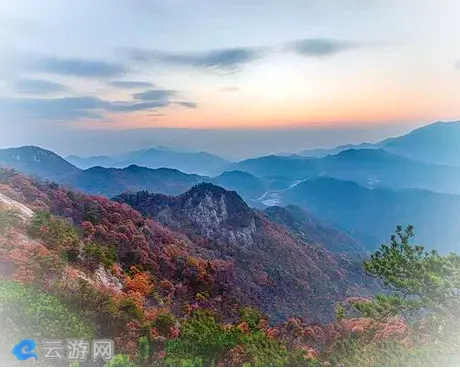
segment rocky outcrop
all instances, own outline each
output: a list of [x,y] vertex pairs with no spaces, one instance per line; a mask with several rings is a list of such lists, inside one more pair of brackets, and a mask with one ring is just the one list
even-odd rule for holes
[[254,241],[253,236],[256,230],[255,220],[252,218],[247,226],[239,228],[232,228],[229,224],[229,216],[231,216],[227,210],[227,203],[225,195],[222,194],[216,198],[210,190],[205,193],[204,198],[196,206],[192,206],[193,198],[189,198],[186,203],[185,208],[188,209],[188,216],[191,222],[199,228],[203,236],[209,239],[213,239],[217,236],[223,238],[230,244],[235,246],[238,245],[245,246],[252,245]]
[[16,201],[1,193],[0,194],[0,208],[2,208],[14,211],[24,220],[28,220],[32,218],[34,214],[34,213],[31,209],[24,205]]
[[[179,232],[184,233],[197,244],[201,244],[202,255],[231,261],[235,263],[237,272],[233,287],[238,290],[273,320],[277,321],[292,315],[300,315],[315,321],[330,321],[334,314],[334,304],[348,296],[356,295],[356,284],[364,275],[361,269],[356,269],[352,263],[333,253],[318,241],[310,242],[305,240],[318,237],[300,237],[286,227],[270,220],[264,213],[249,208],[238,194],[208,183],[202,183],[178,197],[172,197],[144,192],[120,195],[114,200],[131,205],[145,215],[157,220]],[[366,294],[366,290],[362,287],[357,295]]]

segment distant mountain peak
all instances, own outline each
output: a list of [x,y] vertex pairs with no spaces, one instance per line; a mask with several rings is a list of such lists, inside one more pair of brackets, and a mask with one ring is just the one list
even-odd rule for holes
[[160,173],[162,172],[175,173],[187,175],[178,170],[173,168],[162,167],[154,169],[149,168],[144,166],[133,164],[132,164],[120,170],[125,170],[131,172],[137,172],[150,171]]
[[123,168],[133,165],[154,169],[163,168],[170,168],[179,170],[184,173],[202,175],[212,176],[220,174],[229,166],[230,162],[218,156],[205,152],[194,152],[183,150],[177,150],[162,146],[157,146],[128,152],[124,154],[116,155],[111,157],[107,156],[94,156],[86,158],[82,158],[75,156],[69,156],[68,159],[77,166],[84,169],[94,166],[112,167]]
[[334,156],[339,157],[362,158],[373,159],[389,158],[393,158],[397,157],[397,156],[388,152],[381,148],[372,149],[368,148],[351,148],[342,151],[336,154],[332,154],[327,156],[328,157]]
[[381,142],[382,148],[393,153],[416,160],[428,163],[455,166],[460,166],[460,121],[445,122],[439,121],[434,123],[418,128],[402,136],[385,140]]
[[255,179],[255,176],[247,172],[240,170],[228,170],[230,171],[226,171],[219,175],[219,177],[230,176],[249,177],[254,177]]
[[38,146],[32,145],[25,145],[27,146],[23,146],[8,148],[1,151],[14,152],[20,152],[24,154],[36,154],[47,155],[56,157],[60,157],[60,156],[50,150],[45,149]]
[[6,166],[31,175],[37,175],[49,179],[56,180],[78,172],[81,170],[76,167],[55,153],[37,146],[29,145],[25,146],[5,149],[0,149],[0,165]]
[[380,148],[375,149],[363,148],[350,148],[342,151],[336,154],[337,156],[344,155],[358,155],[362,154],[371,155],[389,155],[389,153],[384,150]]
[[[444,126],[460,124],[460,120],[455,120],[457,121],[437,121],[433,123],[426,126],[424,127],[426,128],[432,126]],[[423,126],[422,128],[424,128]]]

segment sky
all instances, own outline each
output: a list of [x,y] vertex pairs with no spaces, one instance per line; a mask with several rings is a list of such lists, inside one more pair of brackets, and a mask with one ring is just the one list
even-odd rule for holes
[[179,149],[204,150],[235,159],[283,151],[295,152],[307,149],[378,140],[407,132],[414,128],[436,121],[460,120],[460,23],[457,18],[460,13],[460,2],[456,0],[275,0],[10,0],[2,0],[0,11],[0,148],[30,144],[39,145],[63,155],[73,154],[86,155],[119,153],[127,150],[163,145]]

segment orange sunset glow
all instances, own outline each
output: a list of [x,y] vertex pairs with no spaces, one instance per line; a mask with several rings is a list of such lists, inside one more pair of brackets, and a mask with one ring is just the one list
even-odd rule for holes
[[[372,135],[356,136],[356,140],[381,139],[389,128],[394,135],[406,132],[411,128],[439,120],[458,120],[460,116],[460,55],[454,46],[460,41],[460,28],[457,18],[459,3],[454,0],[443,0],[442,10],[429,0],[400,2],[392,0],[361,3],[353,1],[295,2],[283,8],[276,0],[265,2],[255,0],[241,6],[192,0],[191,6],[202,12],[198,19],[181,13],[165,0],[158,0],[153,7],[145,5],[114,7],[106,0],[91,5],[47,0],[40,4],[27,0],[6,3],[0,11],[4,21],[0,27],[0,34],[8,35],[1,45],[3,56],[0,62],[0,105],[5,126],[12,122],[2,142],[24,142],[26,132],[38,136],[57,135],[60,142],[71,141],[73,134],[92,134],[96,131],[114,132],[151,129],[152,140],[159,128],[193,130],[303,130],[306,134],[309,129],[331,131],[335,129],[368,132],[373,129]],[[332,144],[341,144],[342,134],[324,140]],[[279,146],[288,148],[292,143],[286,139]],[[28,21],[14,22],[19,15]],[[320,145],[319,140],[307,144]],[[248,143],[248,149],[256,149]]]

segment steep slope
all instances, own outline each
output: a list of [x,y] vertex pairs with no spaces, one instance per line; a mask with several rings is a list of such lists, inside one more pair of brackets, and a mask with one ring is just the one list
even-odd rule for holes
[[149,190],[167,194],[179,194],[189,189],[194,185],[208,179],[207,178],[191,174],[186,174],[174,169],[160,168],[162,169],[152,169],[132,165],[122,169],[95,167],[82,171],[74,175],[65,178],[60,182],[87,193],[103,195],[110,197],[126,191],[132,191]]
[[460,121],[455,122],[438,122],[414,130],[406,135],[381,142],[381,146],[388,151],[417,160],[433,163],[456,166],[460,166]]
[[384,186],[394,188],[414,188],[425,189],[442,192],[460,194],[460,169],[442,165],[428,164],[412,160],[393,154],[381,149],[368,149],[364,150],[347,150],[335,155],[328,156],[320,160],[322,170],[326,176],[344,180],[352,180],[362,185],[371,187],[376,186]]
[[[60,187],[53,183],[41,182],[9,170],[0,169],[0,310],[2,314],[0,329],[2,338],[6,332],[12,341],[18,341],[26,336],[36,340],[48,335],[58,339],[78,338],[85,339],[110,337],[115,340],[117,353],[135,355],[139,338],[145,335],[149,342],[156,341],[156,349],[145,366],[164,366],[160,352],[164,345],[164,340],[178,338],[179,321],[190,317],[195,310],[206,308],[214,312],[225,322],[238,321],[238,313],[247,300],[234,286],[234,265],[233,261],[213,257],[213,253],[193,243],[183,234],[174,233],[157,222],[144,218],[130,207],[101,197],[83,195]],[[6,345],[0,345],[0,357],[4,364],[3,353],[11,357],[11,340]],[[155,358],[161,361],[154,364]]]
[[328,155],[333,155],[349,149],[383,149],[389,152],[415,160],[435,164],[453,166],[460,166],[460,148],[458,143],[460,140],[460,121],[454,122],[438,122],[427,125],[400,136],[383,140],[376,143],[364,143],[353,145],[343,145],[328,149],[315,149],[302,151],[297,154],[302,156],[322,158]]
[[7,167],[32,175],[38,175],[53,180],[60,180],[70,175],[77,174],[80,170],[56,154],[50,151],[34,146],[23,146],[23,147],[3,149],[0,150],[0,166]]
[[366,279],[361,270],[357,271],[351,263],[336,256],[320,244],[310,244],[290,233],[286,227],[273,223],[263,213],[250,209],[236,193],[227,191],[209,183],[198,185],[178,197],[172,197],[144,192],[133,194],[124,194],[114,198],[119,202],[129,204],[143,213],[174,229],[184,232],[196,243],[202,244],[204,248],[216,253],[221,258],[234,260],[236,265],[236,283],[239,289],[275,321],[294,313],[314,320],[331,320],[333,313],[333,300],[339,300],[349,294],[369,293],[365,287]]
[[240,195],[246,200],[252,200],[256,199],[262,195],[266,190],[266,186],[264,182],[260,179],[248,173],[240,171],[227,171],[218,176],[211,179],[211,182],[228,190],[235,191]]
[[[189,253],[196,248],[187,238],[179,237],[154,221],[142,219],[132,208],[97,197],[86,196],[60,188],[51,183],[40,183],[16,173],[1,170],[0,175],[0,312],[0,362],[6,366],[23,366],[11,353],[12,345],[26,337],[37,341],[35,366],[189,366],[194,362],[193,366],[308,366],[317,365],[321,350],[327,353],[336,341],[340,342],[366,321],[346,320],[326,326],[308,323],[307,319],[292,317],[273,326],[257,309],[246,307],[243,295],[234,294],[234,263],[223,259],[205,259]],[[82,361],[70,360],[69,355],[63,353],[63,359],[50,361],[44,355],[43,336],[51,336],[60,340],[89,340],[110,338],[114,340],[116,356],[108,363],[101,359],[93,362],[90,355]],[[401,326],[397,323],[375,325],[378,334]],[[37,211],[32,212],[24,203]],[[51,215],[49,211],[63,215]],[[327,356],[321,360],[329,361]]]
[[316,159],[301,159],[289,156],[289,157],[271,155],[253,159],[244,160],[233,165],[233,169],[247,172],[264,179],[283,179],[292,181],[316,176],[319,174],[318,163]]
[[[58,250],[65,255],[64,259],[83,269],[97,267],[99,263],[117,263],[125,270],[129,270],[132,265],[151,272],[157,281],[165,280],[165,290],[158,284],[158,292],[174,291],[178,293],[170,306],[172,310],[180,310],[184,301],[194,302],[195,293],[206,291],[211,297],[206,303],[213,307],[219,307],[212,303],[214,297],[245,303],[244,295],[239,295],[237,290],[231,288],[234,265],[231,261],[214,257],[214,253],[194,243],[182,233],[177,233],[150,219],[143,218],[140,213],[129,206],[97,196],[91,196],[71,191],[54,183],[38,181],[9,170],[0,169],[0,195],[2,205],[10,208],[16,201],[21,203],[16,205],[29,219],[32,215],[28,210],[24,210],[24,205],[40,214],[35,220],[35,226],[32,232],[47,241],[53,240],[53,250]],[[82,243],[88,248],[87,261],[82,253]],[[150,300],[150,305],[154,304],[158,305],[158,301]],[[60,218],[54,219],[49,217],[49,213]],[[178,289],[172,286],[178,283]]]
[[372,249],[387,240],[387,234],[392,232],[396,225],[414,225],[416,229],[417,240],[429,248],[435,248],[445,252],[450,251],[458,251],[458,239],[460,235],[460,231],[456,223],[460,213],[460,196],[436,193],[423,190],[394,190],[382,188],[371,189],[360,186],[353,182],[327,178],[318,178],[303,182],[291,189],[279,194],[282,203],[303,206],[320,218],[330,222],[342,229],[348,230],[361,239]]
[[335,254],[341,254],[345,256],[355,256],[364,257],[367,253],[365,249],[357,240],[318,218],[310,212],[303,208],[293,205],[289,205],[285,207],[275,206],[269,207],[264,210],[265,215],[272,221],[285,226],[294,233],[299,235],[303,241],[313,244],[315,243],[322,245]]
[[1,193],[0,194],[0,208],[4,210],[11,211],[13,211],[19,215],[23,220],[27,220],[32,218],[34,216],[34,212],[29,208],[21,203],[18,202]]

